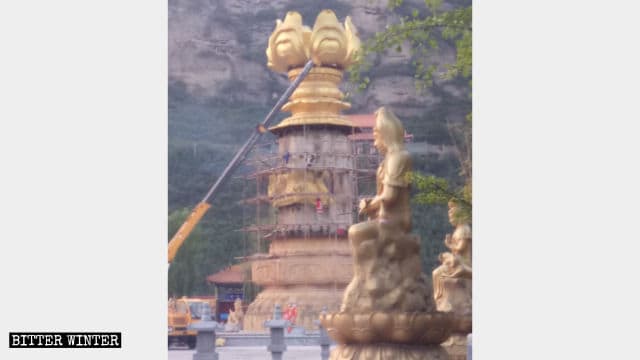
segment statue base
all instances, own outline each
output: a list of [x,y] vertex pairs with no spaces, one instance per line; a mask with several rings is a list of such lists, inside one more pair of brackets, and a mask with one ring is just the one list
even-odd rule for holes
[[467,360],[467,334],[455,333],[450,336],[441,346],[446,349],[450,360]]
[[331,353],[330,360],[382,360],[386,359],[403,360],[448,360],[449,356],[447,352],[443,347],[435,345],[433,346],[423,346],[396,344],[383,344],[348,344],[338,345]]
[[331,338],[340,344],[359,344],[363,345],[376,344],[393,344],[419,346],[436,346],[444,342],[451,335],[453,326],[453,318],[451,314],[438,312],[428,313],[394,313],[378,312],[354,314],[342,312],[338,313],[328,313],[320,316],[320,322]]
[[464,278],[443,278],[443,295],[435,301],[438,311],[445,311],[453,315],[453,333],[445,342],[440,345],[448,351],[451,360],[467,360],[467,334],[471,333],[472,329],[472,280]]
[[241,330],[239,324],[227,323],[226,323],[224,327],[224,331],[227,332],[238,332]]
[[437,311],[452,312],[459,316],[471,316],[472,312],[472,280],[465,278],[451,278],[442,278],[443,289],[442,296],[435,300]]
[[273,309],[276,303],[280,305],[284,311],[289,303],[295,303],[297,308],[297,316],[294,324],[307,330],[318,329],[314,323],[326,305],[327,311],[337,311],[340,307],[344,285],[336,289],[331,288],[308,286],[284,287],[269,287],[263,290],[249,306],[245,315],[243,323],[243,330],[253,332],[266,332],[267,330],[264,326],[264,322],[273,318]]

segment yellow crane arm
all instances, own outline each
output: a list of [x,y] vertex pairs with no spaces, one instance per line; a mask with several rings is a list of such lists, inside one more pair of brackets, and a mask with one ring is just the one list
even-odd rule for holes
[[231,173],[244,159],[259,138],[266,129],[270,122],[293,93],[300,83],[311,70],[314,65],[311,59],[305,65],[298,77],[293,81],[266,117],[256,128],[244,145],[238,151],[226,167],[200,203],[194,209],[175,235],[168,244],[168,263],[171,264],[178,250],[208,209],[211,207],[209,200],[229,177]]
[[168,261],[170,264],[173,260],[178,250],[200,220],[206,212],[211,206],[211,205],[205,202],[200,202],[189,215],[185,222],[184,222],[168,244]]

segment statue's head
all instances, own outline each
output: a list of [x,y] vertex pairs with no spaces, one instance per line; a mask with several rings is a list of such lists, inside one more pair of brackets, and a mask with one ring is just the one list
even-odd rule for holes
[[376,121],[374,129],[374,146],[382,153],[398,151],[404,149],[404,127],[398,118],[390,111],[384,107],[381,107],[375,112],[376,116]]
[[450,223],[454,226],[463,225],[461,224],[469,223],[469,219],[465,212],[461,211],[461,207],[459,203],[453,199],[448,202],[449,211],[448,209],[448,218]]
[[438,257],[439,261],[444,265],[448,267],[452,268],[456,267],[459,263],[455,256],[450,253],[441,253]]
[[458,222],[457,216],[458,206],[455,201],[451,200],[448,203],[448,217],[449,221],[453,226],[457,225],[459,221]]

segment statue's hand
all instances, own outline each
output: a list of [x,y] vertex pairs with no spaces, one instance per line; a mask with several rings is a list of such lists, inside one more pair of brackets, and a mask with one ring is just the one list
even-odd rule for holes
[[371,201],[371,199],[369,198],[367,199],[362,199],[359,204],[359,215],[363,215],[368,214],[368,206]]
[[446,234],[445,238],[445,242],[444,240],[446,246],[451,249],[452,245],[453,246],[452,242],[452,238],[451,234]]

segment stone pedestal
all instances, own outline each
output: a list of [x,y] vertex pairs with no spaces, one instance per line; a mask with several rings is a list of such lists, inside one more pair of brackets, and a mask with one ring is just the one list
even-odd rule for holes
[[[321,349],[321,360],[328,360],[330,355],[330,350],[331,340],[328,333],[319,320],[314,320],[314,324],[318,326],[320,331],[320,337],[319,341]],[[321,313],[321,317],[326,316],[328,308],[324,307]]]
[[289,326],[289,322],[283,319],[281,309],[279,305],[274,306],[273,318],[264,322],[266,323],[263,325],[270,330],[270,342],[267,348],[272,354],[272,360],[281,360],[284,352],[285,352],[287,347],[285,343],[284,336],[284,331],[285,327]]
[[215,330],[217,323],[213,321],[207,321],[205,320],[190,326],[190,329],[197,331],[196,346],[196,352],[193,356],[193,360],[218,360],[218,355],[215,350],[215,343],[216,339]]
[[441,297],[435,300],[438,311],[445,311],[451,314],[454,320],[453,325],[453,331],[451,337],[441,345],[448,351],[451,360],[467,360],[467,336],[472,330],[472,280],[464,278],[447,278],[443,280],[443,286],[444,290]]

